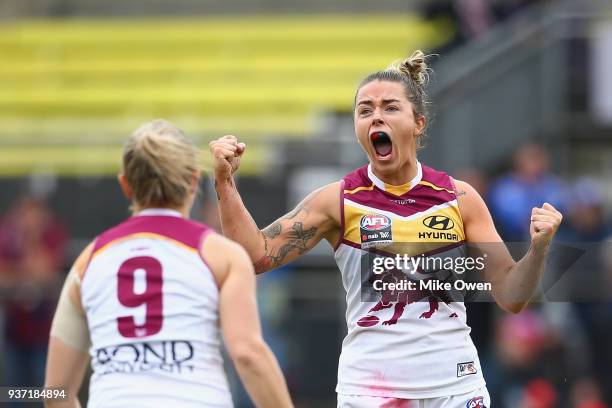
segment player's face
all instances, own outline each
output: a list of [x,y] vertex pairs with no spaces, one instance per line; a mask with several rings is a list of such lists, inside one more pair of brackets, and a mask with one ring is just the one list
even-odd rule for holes
[[379,176],[395,178],[408,166],[416,161],[416,153],[417,139],[425,126],[425,118],[421,116],[415,118],[412,103],[407,99],[402,83],[376,80],[363,86],[357,93],[354,117],[355,131],[359,142],[367,154],[373,169]]

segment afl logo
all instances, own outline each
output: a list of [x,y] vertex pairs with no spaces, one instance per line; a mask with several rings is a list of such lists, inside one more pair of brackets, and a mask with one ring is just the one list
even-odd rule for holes
[[360,225],[361,229],[368,231],[378,231],[387,228],[391,225],[391,220],[387,216],[381,215],[375,215],[371,214],[369,215],[365,215],[361,218]]
[[427,217],[423,220],[423,224],[427,227],[436,230],[448,230],[453,228],[454,224],[453,220],[445,216],[437,215]]
[[364,249],[376,246],[385,246],[390,244],[393,242],[392,231],[392,221],[388,216],[377,214],[368,214],[361,217],[360,222],[360,231],[361,247]]

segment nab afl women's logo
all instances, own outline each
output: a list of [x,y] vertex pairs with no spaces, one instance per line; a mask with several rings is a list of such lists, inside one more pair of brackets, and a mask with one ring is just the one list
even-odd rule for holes
[[383,246],[392,243],[392,229],[391,231],[392,222],[390,218],[384,215],[376,214],[366,214],[360,220],[360,228],[361,248],[368,248],[374,246]]

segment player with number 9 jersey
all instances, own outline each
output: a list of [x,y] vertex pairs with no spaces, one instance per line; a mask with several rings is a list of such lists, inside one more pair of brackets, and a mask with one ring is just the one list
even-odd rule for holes
[[67,277],[52,326],[45,386],[66,388],[70,406],[79,406],[76,397],[89,359],[92,367],[88,407],[197,407],[232,407],[232,402],[220,352],[222,331],[230,355],[245,386],[258,407],[288,407],[291,403],[285,382],[276,360],[262,339],[255,301],[254,271],[247,254],[240,246],[187,217],[197,190],[199,172],[197,149],[177,128],[165,121],[157,120],[142,126],[129,139],[124,150],[123,171],[118,178],[123,192],[132,202],[133,216],[99,235],[81,254]]

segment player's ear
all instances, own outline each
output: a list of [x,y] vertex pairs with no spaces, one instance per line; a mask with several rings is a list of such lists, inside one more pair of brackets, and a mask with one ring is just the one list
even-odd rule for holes
[[420,137],[425,129],[427,122],[426,117],[422,115],[418,115],[418,116],[415,121],[416,125],[416,136]]
[[120,173],[117,177],[123,193],[125,197],[129,200],[132,200],[133,194],[126,177],[124,174]]

